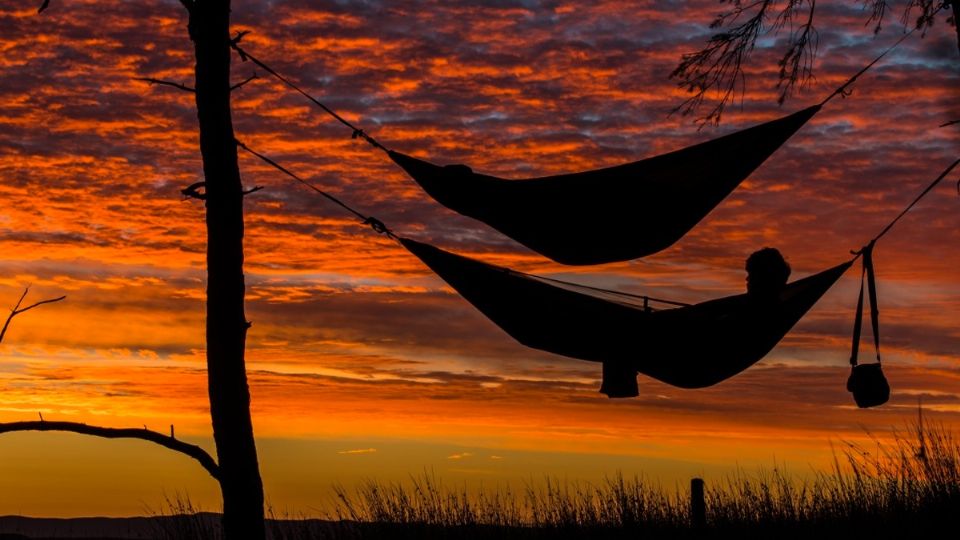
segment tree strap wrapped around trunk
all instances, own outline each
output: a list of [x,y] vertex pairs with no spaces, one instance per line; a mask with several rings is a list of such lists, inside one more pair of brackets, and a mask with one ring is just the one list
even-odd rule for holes
[[[890,387],[882,371],[879,349],[879,312],[877,301],[876,281],[872,255],[875,242],[871,242],[861,253],[863,258],[862,263],[861,284],[856,311],[854,324],[851,356],[850,361],[852,368],[847,384],[847,390],[853,393],[855,401],[860,408],[866,408],[885,404],[889,399]],[[871,310],[870,314],[877,361],[871,364],[858,364],[859,348],[862,330],[864,295],[864,277]]]

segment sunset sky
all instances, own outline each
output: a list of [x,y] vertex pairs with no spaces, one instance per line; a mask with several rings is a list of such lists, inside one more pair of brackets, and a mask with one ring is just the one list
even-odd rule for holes
[[[960,424],[960,205],[954,172],[876,247],[884,367],[893,390],[889,405],[860,411],[845,388],[859,269],[849,272],[765,360],[742,374],[707,390],[680,390],[641,376],[639,398],[613,401],[598,393],[601,366],[526,349],[494,326],[401,247],[357,224],[351,216],[245,154],[240,157],[244,185],[265,187],[246,201],[247,353],[253,415],[267,496],[275,508],[315,515],[328,504],[335,482],[348,486],[368,477],[391,482],[430,470],[452,485],[517,486],[551,477],[592,483],[620,471],[673,485],[697,474],[717,478],[738,468],[781,465],[801,476],[829,464],[833,450],[902,428],[914,417],[919,396],[935,421]],[[45,419],[168,431],[213,450],[206,389],[204,346],[205,231],[203,205],[182,197],[179,190],[202,179],[193,95],[135,80],[149,76],[192,85],[193,53],[178,0],[55,0],[42,16],[35,13],[41,1],[0,0],[0,305],[12,305],[30,283],[28,302],[67,294],[67,300],[16,317],[0,349],[0,422]],[[680,148],[817,103],[902,34],[901,1],[876,37],[858,0],[818,2],[816,78],[778,108],[776,78],[785,36],[763,38],[748,69],[745,95],[726,111],[721,126],[698,129],[693,118],[669,114],[686,96],[668,77],[683,53],[700,49],[721,6],[715,1],[596,1],[234,0],[234,29],[251,31],[244,46],[394,149],[441,163],[467,163],[477,171],[514,179],[609,166]],[[960,154],[960,125],[937,127],[960,116],[960,63],[954,30],[942,14],[925,36],[913,35],[857,83],[851,97],[834,100],[686,237],[669,249],[641,260],[590,267],[564,267],[550,262],[483,225],[439,206],[381,153],[349,137],[351,132],[250,64],[233,58],[236,82],[256,72],[261,77],[233,94],[237,137],[406,235],[493,263],[593,285],[691,302],[743,292],[745,257],[762,246],[778,246],[799,278],[835,265],[871,238]],[[193,461],[141,441],[112,441],[67,434],[19,433],[0,436],[0,515],[136,515],[163,507],[163,497],[185,492],[206,509],[218,509],[218,486]]]

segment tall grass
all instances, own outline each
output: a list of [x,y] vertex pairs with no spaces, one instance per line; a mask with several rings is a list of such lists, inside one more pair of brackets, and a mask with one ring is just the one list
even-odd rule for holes
[[960,447],[952,433],[941,425],[929,426],[914,424],[906,432],[895,434],[892,444],[876,441],[873,450],[851,444],[836,454],[831,471],[819,472],[811,481],[797,482],[777,470],[754,479],[741,475],[709,490],[707,498],[708,520],[714,530],[747,529],[791,529],[799,532],[830,531],[836,533],[845,532],[855,537],[892,537],[900,535],[914,536],[939,530],[943,527],[955,528],[960,510]]
[[[272,519],[270,530],[275,539],[455,538],[459,540],[478,538],[807,538],[811,536],[869,538],[914,537],[956,527],[960,512],[960,447],[950,431],[941,426],[915,424],[886,444],[876,441],[873,449],[848,444],[836,452],[832,468],[801,481],[776,468],[751,475],[742,472],[719,482],[708,482],[706,491],[707,525],[704,530],[691,527],[689,493],[684,487],[669,490],[638,477],[628,479],[619,474],[598,484],[548,481],[516,491],[506,488],[469,492],[465,489],[448,488],[435,476],[427,473],[403,483],[387,483],[371,480],[352,489],[336,486],[334,510],[323,520]],[[192,536],[167,536],[163,538],[196,538]]]
[[164,497],[164,508],[158,513],[154,514],[152,522],[155,538],[165,540],[219,540],[223,538],[219,514],[204,512],[191,501],[188,495],[177,492],[172,497],[168,495]]
[[340,487],[335,488],[336,499],[335,520],[362,523],[417,526],[424,531],[456,530],[456,537],[477,535],[486,531],[499,537],[509,531],[512,536],[528,537],[532,531],[579,532],[595,535],[606,529],[632,530],[640,528],[675,529],[684,526],[687,520],[687,495],[669,494],[664,490],[637,479],[626,481],[621,474],[598,485],[547,480],[540,486],[529,485],[519,493],[507,488],[483,490],[471,494],[464,490],[448,489],[433,475],[425,474],[404,484],[369,481],[350,491]]

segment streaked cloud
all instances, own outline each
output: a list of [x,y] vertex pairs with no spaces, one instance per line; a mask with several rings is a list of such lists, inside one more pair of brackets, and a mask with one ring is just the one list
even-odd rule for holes
[[350,455],[359,454],[368,454],[377,452],[377,448],[364,448],[362,449],[343,450],[336,453],[341,454]]

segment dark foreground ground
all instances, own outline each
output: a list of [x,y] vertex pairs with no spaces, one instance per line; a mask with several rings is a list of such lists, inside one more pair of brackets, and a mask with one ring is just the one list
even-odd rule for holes
[[[401,539],[499,540],[550,539],[688,539],[711,538],[735,539],[746,538],[812,538],[819,540],[834,538],[856,539],[863,538],[920,538],[937,533],[942,537],[947,523],[922,519],[889,521],[875,517],[848,523],[800,523],[788,521],[753,527],[720,526],[697,530],[686,527],[661,528],[639,527],[557,527],[447,526],[337,522],[318,520],[270,520],[270,537],[274,540],[324,539],[334,540]],[[123,540],[135,539],[170,540],[219,539],[218,515],[205,513],[192,515],[132,518],[92,518],[56,519],[7,516],[0,517],[0,540],[50,539]]]
[[[777,539],[894,539],[899,540],[957,538],[960,527],[960,435],[941,426],[918,421],[892,441],[865,449],[849,443],[836,457],[834,469],[816,474],[812,479],[796,480],[777,468],[754,475],[743,473],[708,483],[695,478],[690,490],[675,492],[635,477],[631,479],[618,474],[599,483],[570,483],[547,479],[544,484],[520,489],[469,494],[461,488],[447,488],[431,474],[411,478],[406,484],[368,481],[349,491],[335,485],[337,506],[332,515],[346,517],[350,520],[270,519],[267,525],[270,540],[498,540]],[[46,539],[173,540],[221,540],[218,514],[198,512],[187,497],[170,500],[164,516],[129,518],[44,519],[15,516],[0,517],[0,540]],[[707,525],[701,528],[690,527],[693,517]]]

